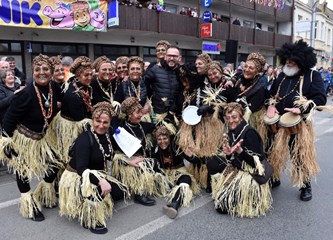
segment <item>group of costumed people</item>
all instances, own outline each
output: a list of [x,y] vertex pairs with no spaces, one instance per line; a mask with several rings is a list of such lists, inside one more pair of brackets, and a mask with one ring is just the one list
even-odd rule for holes
[[[171,218],[176,218],[180,207],[188,207],[195,196],[203,189],[212,194],[215,208],[219,213],[242,217],[256,217],[264,215],[272,208],[271,187],[279,185],[281,172],[286,166],[287,159],[291,158],[291,175],[293,184],[301,189],[301,200],[307,201],[312,198],[310,180],[320,171],[315,156],[313,128],[311,124],[311,115],[315,109],[321,110],[326,103],[325,89],[319,73],[310,69],[317,63],[313,49],[301,40],[293,44],[285,44],[278,52],[284,70],[274,82],[269,92],[262,77],[265,60],[260,53],[250,53],[241,74],[233,75],[225,72],[219,62],[211,60],[208,54],[200,54],[194,63],[180,65],[181,51],[164,40],[157,44],[157,63],[152,63],[144,72],[144,61],[139,57],[119,57],[114,64],[107,56],[98,57],[93,63],[88,57],[78,57],[71,66],[72,78],[65,82],[62,76],[63,68],[59,57],[49,57],[41,54],[33,59],[33,81],[14,96],[2,122],[3,133],[0,142],[0,159],[7,162],[7,166],[15,172],[20,194],[20,214],[37,222],[44,220],[42,206],[50,209],[59,205],[61,215],[79,221],[82,226],[97,234],[108,232],[106,220],[112,215],[114,201],[133,197],[135,202],[147,206],[156,205],[155,197],[165,197],[169,203],[163,207],[163,212]],[[140,142],[140,146],[131,153],[116,139],[126,133]],[[30,181],[35,177],[41,180],[34,192],[30,189]],[[283,124],[283,119],[297,116],[296,124]],[[185,114],[194,109],[195,122]]]

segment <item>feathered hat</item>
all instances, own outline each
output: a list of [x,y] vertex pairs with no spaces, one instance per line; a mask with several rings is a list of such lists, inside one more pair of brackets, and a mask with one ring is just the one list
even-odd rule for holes
[[300,68],[301,72],[304,72],[309,69],[315,66],[317,62],[316,55],[314,52],[314,49],[301,39],[301,40],[297,41],[294,43],[286,43],[277,51],[277,55],[279,56],[281,64],[285,65],[287,60],[291,60],[295,62],[298,66]]

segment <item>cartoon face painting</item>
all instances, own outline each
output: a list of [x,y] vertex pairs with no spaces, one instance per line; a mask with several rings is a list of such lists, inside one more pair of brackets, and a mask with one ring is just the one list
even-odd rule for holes
[[72,14],[72,12],[69,7],[69,5],[65,5],[67,4],[60,2],[56,3],[58,7],[53,10],[51,6],[47,6],[44,8],[42,13],[46,16],[50,18],[50,26],[53,28],[71,28],[74,26],[74,22]]
[[90,25],[91,25],[96,28],[100,29],[104,27],[105,27],[106,23],[106,18],[105,14],[102,10],[98,9],[90,12],[90,18],[91,16]]
[[77,26],[83,27],[87,26],[90,22],[91,18],[89,12],[89,5],[87,2],[83,1],[76,1],[78,2],[73,2],[71,5],[71,9],[73,12],[74,21]]

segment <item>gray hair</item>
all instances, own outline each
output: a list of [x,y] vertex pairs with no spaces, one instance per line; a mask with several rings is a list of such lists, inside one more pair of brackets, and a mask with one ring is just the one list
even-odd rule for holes
[[61,61],[64,66],[71,66],[71,65],[73,62],[73,58],[69,56],[64,56]]
[[9,70],[0,70],[0,82],[1,84],[5,84],[5,81],[7,76],[7,72],[12,72],[12,71],[8,69]]

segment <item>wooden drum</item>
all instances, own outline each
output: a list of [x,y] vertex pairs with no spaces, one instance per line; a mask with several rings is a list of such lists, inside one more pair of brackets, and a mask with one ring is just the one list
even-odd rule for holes
[[278,123],[280,118],[279,114],[275,113],[275,115],[271,118],[269,118],[266,114],[263,120],[264,124],[267,125],[268,130],[273,133],[277,133],[279,128],[279,124]]
[[279,125],[282,127],[286,128],[289,134],[296,134],[300,131],[301,127],[301,121],[302,119],[300,115],[295,114],[291,112],[286,112],[288,113],[284,113],[280,118]]

